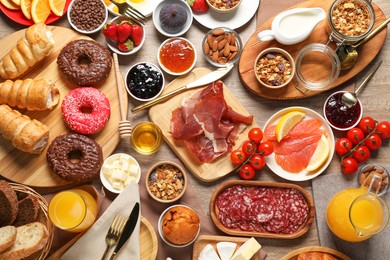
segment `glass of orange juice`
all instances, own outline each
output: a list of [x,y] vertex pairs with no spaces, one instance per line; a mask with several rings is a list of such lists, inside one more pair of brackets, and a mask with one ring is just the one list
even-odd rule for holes
[[86,230],[95,222],[98,212],[98,207],[96,201],[91,194],[83,190],[79,189],[72,189],[57,193],[51,200],[49,204],[49,209],[48,211],[50,219],[57,228],[71,232],[82,232]]

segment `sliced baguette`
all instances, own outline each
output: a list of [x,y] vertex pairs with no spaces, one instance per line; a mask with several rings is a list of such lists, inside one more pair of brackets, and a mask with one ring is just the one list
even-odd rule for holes
[[48,232],[46,228],[42,223],[38,222],[34,222],[18,227],[17,228],[17,234],[15,243],[6,251],[0,254],[0,260],[13,259],[19,259],[27,257],[36,252],[42,249],[46,244],[48,240]]
[[17,234],[17,230],[16,227],[12,226],[5,226],[1,228],[0,229],[0,253],[6,250],[11,247],[14,243],[16,239]]

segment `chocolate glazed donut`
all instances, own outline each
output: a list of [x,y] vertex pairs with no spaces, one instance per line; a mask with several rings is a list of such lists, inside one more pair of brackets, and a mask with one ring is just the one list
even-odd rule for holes
[[59,176],[67,181],[80,183],[92,181],[97,175],[102,165],[103,159],[102,148],[92,139],[86,136],[79,134],[73,133],[59,136],[54,139],[50,145],[47,152],[47,160],[50,168]]
[[66,77],[70,81],[82,86],[95,85],[101,84],[108,76],[111,70],[112,64],[112,59],[109,51],[100,44],[92,40],[79,39],[69,42],[61,51],[58,57],[57,62],[60,70]]

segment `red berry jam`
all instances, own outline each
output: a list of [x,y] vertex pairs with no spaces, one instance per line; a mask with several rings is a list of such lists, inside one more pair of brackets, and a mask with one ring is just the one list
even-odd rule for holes
[[361,112],[361,106],[359,101],[353,106],[349,108],[342,102],[342,98],[343,92],[339,92],[334,94],[330,96],[325,105],[325,115],[328,121],[334,126],[338,128],[347,128],[353,126],[359,119]]

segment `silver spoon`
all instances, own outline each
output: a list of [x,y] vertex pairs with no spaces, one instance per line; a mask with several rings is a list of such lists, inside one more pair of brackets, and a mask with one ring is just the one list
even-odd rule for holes
[[357,96],[358,94],[364,86],[365,86],[375,73],[381,64],[382,62],[382,60],[380,60],[373,68],[363,81],[354,92],[347,92],[342,95],[342,102],[349,108],[355,105],[357,101]]

